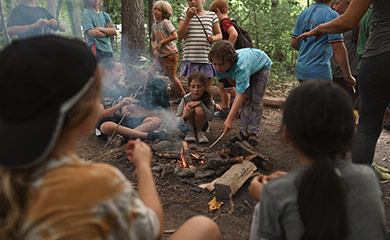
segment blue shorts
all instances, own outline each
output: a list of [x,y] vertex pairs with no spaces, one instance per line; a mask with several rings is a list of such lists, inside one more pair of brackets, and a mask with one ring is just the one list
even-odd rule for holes
[[215,69],[212,64],[202,63],[196,63],[188,61],[183,61],[182,64],[180,75],[183,76],[187,77],[193,72],[199,71],[204,73],[205,74],[207,78],[212,78],[216,76],[216,72]]

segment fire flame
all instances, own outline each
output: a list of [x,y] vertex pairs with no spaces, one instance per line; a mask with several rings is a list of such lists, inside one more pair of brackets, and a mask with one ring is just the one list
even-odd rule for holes
[[181,160],[183,161],[179,162],[183,167],[184,168],[188,168],[188,166],[185,155],[184,154],[184,150],[182,147],[181,152]]

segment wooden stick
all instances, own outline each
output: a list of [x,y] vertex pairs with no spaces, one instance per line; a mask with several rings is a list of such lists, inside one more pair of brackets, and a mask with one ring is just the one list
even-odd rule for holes
[[206,151],[212,148],[225,134],[225,132],[223,132],[209,147],[204,151]]

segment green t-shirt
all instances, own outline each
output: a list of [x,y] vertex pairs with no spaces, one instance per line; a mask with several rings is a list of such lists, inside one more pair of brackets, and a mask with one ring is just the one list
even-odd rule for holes
[[84,33],[87,38],[89,48],[94,42],[95,44],[97,49],[101,51],[108,52],[113,52],[112,49],[110,38],[109,36],[101,37],[93,37],[89,35],[88,34],[88,30],[98,27],[106,27],[107,23],[112,23],[112,21],[110,17],[106,12],[102,11],[101,10],[99,14],[94,11],[91,9],[85,9],[82,14],[82,25]]

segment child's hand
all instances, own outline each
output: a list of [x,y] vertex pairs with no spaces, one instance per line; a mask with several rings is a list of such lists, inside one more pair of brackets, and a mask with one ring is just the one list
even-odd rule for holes
[[207,40],[209,43],[213,43],[214,41],[214,40],[213,36],[209,35],[208,34]]
[[232,129],[233,128],[232,121],[231,121],[227,119],[226,119],[224,123],[224,132],[226,133]]
[[260,199],[260,193],[264,185],[264,183],[262,181],[264,177],[265,176],[255,176],[252,180],[248,189],[250,194],[255,200],[259,201]]
[[264,176],[263,179],[264,177],[264,183],[266,183],[272,179],[279,177],[288,173],[284,171],[277,171],[268,176]]
[[113,24],[110,22],[109,21],[106,25],[106,28],[114,28]]
[[122,107],[121,111],[122,115],[126,115],[126,117],[130,117],[133,112],[134,112],[135,108],[134,104],[128,104],[130,105],[126,105]]
[[162,41],[160,41],[157,47],[157,51],[160,51],[161,49],[165,43]]
[[183,110],[183,118],[187,119],[192,114],[194,110],[193,108],[188,105],[190,104],[186,104],[186,105]]
[[186,13],[186,17],[190,19],[197,13],[196,7],[191,7],[187,9]]
[[145,168],[150,168],[150,164],[152,157],[152,153],[150,147],[139,139],[135,140],[132,140],[128,142],[128,147],[131,148],[125,152],[129,156],[129,160],[134,163],[137,169],[138,168],[142,168],[147,167]]
[[191,108],[195,108],[195,107],[200,105],[201,103],[201,101],[194,101],[190,102],[186,105],[189,106]]
[[123,98],[120,104],[123,106],[125,105],[129,105],[133,103],[134,101],[134,99],[130,97],[127,97]]

